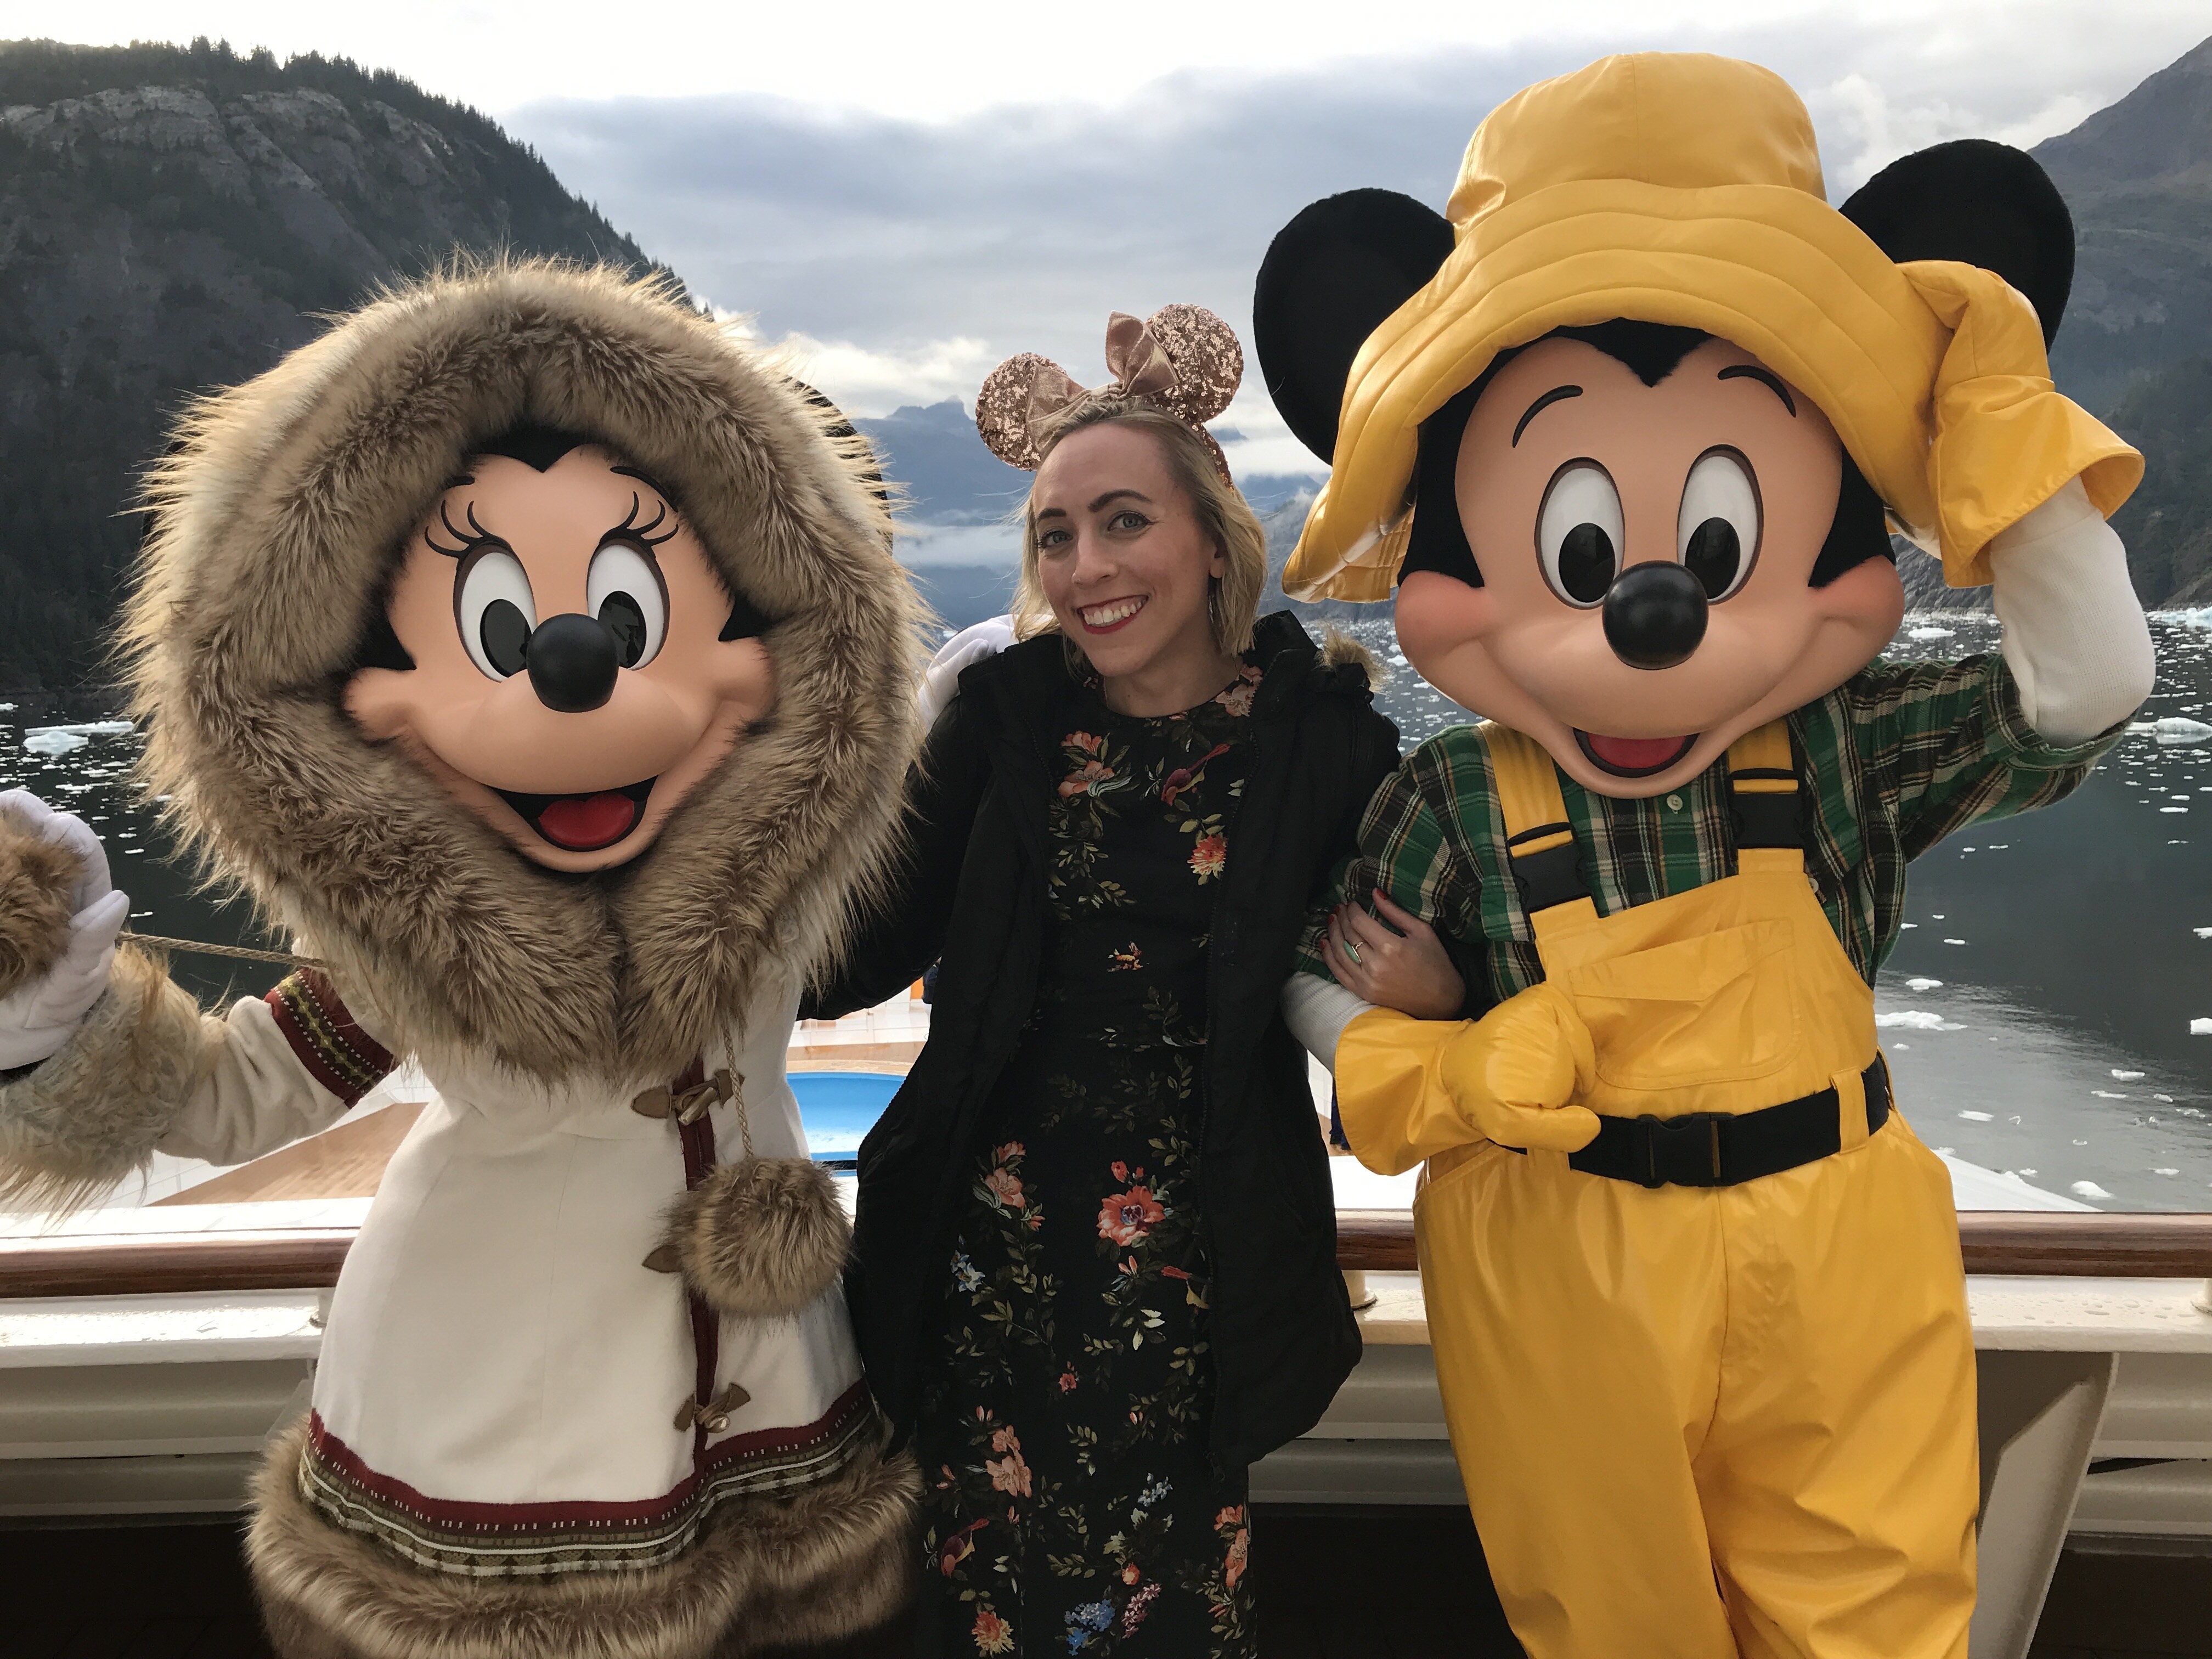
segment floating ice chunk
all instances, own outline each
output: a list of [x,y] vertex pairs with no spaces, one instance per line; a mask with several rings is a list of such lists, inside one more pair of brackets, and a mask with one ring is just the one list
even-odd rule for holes
[[110,720],[57,725],[29,728],[26,736],[36,736],[46,732],[68,732],[87,737],[123,735],[133,732],[135,728],[131,722],[125,720]]
[[2161,745],[2196,745],[2212,740],[2212,724],[2180,716],[2166,716],[2149,724]]
[[1987,1112],[1968,1109],[1962,1109],[1956,1115],[1961,1119],[1972,1121],[1984,1122],[1992,1121],[1992,1115]]
[[1908,637],[1916,641],[1929,641],[1955,637],[1955,630],[1931,625],[1913,628],[1908,630]]
[[2189,809],[2185,806],[2169,805],[2161,807],[2158,810],[2163,814],[2186,814]]
[[2094,1090],[2090,1091],[2097,1098],[2117,1100],[2130,1098],[2131,1097],[2125,1093],[2100,1090]]
[[17,708],[14,702],[0,702],[0,712],[12,712]]
[[2151,1172],[2156,1175],[2163,1176],[2176,1176],[2180,1172],[2175,1168],[2154,1168]]
[[2190,1024],[2190,1034],[2193,1036],[2212,1036],[2212,1018],[2191,1018]]
[[2139,1080],[2146,1075],[2143,1071],[2111,1068],[2110,1074],[2113,1079],[2119,1080]]
[[2070,1190],[2081,1198],[2091,1200],[2110,1200],[2114,1196],[2094,1181],[2081,1180],[2071,1183]]
[[51,757],[61,756],[86,746],[88,739],[82,736],[65,730],[52,729],[34,732],[27,735],[21,745],[26,751]]
[[[1917,993],[1942,988],[1943,981],[1923,976],[1913,976],[1905,981],[1907,988]],[[2209,933],[2212,930],[2205,930]]]
[[1948,945],[1966,945],[1967,941],[1960,938],[1946,938],[1942,941]]
[[1900,923],[1900,929],[1912,929],[1917,927],[1918,924],[1907,921]]
[[1877,1014],[1875,1022],[1879,1029],[1900,1029],[1948,1031],[1966,1029],[1962,1024],[1945,1020],[1938,1012],[1906,1010]]
[[2202,939],[2212,939],[2212,927],[2194,927],[2192,931],[2196,937]]

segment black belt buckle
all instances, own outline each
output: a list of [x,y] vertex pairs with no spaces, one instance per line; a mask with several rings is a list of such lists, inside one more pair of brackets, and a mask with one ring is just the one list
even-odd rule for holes
[[1725,1184],[1722,1162],[1721,1127],[1735,1115],[1724,1113],[1693,1113],[1665,1119],[1646,1115],[1636,1121],[1645,1126],[1644,1169],[1630,1177],[1646,1189],[1656,1189],[1665,1185],[1712,1186]]

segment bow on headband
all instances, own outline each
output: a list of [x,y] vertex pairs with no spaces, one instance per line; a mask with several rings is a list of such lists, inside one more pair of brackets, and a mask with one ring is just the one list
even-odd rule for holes
[[1244,355],[1233,331],[1215,314],[1198,306],[1167,305],[1143,321],[1125,313],[1113,313],[1106,333],[1105,360],[1113,380],[1102,387],[1085,389],[1053,362],[1032,352],[1018,355],[999,366],[986,380],[977,397],[976,423],[984,441],[995,455],[1012,466],[1032,471],[1042,463],[1041,442],[1049,437],[1053,422],[1073,404],[1091,396],[1143,401],[1186,422],[1205,443],[1224,481],[1230,476],[1224,456],[1203,424],[1225,410],[1241,382]]

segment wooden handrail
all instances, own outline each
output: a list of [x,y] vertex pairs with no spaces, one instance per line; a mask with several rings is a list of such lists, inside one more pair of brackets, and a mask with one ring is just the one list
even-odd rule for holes
[[[333,1284],[356,1233],[349,1228],[0,1238],[0,1299],[228,1291],[327,1288]],[[2118,1214],[2108,1212],[1967,1212],[1959,1217],[1966,1271],[1974,1274],[2212,1279],[2212,1214]],[[1412,1218],[1407,1212],[1346,1210],[1338,1212],[1339,1264],[1350,1270],[1411,1271],[1417,1267]]]
[[[2212,1213],[2133,1214],[2094,1212],[1969,1212],[1958,1216],[1966,1272],[1978,1275],[2142,1278],[2212,1278]],[[1347,1270],[1410,1271],[1417,1267],[1411,1213],[1396,1211],[1339,1211],[1339,1263]]]

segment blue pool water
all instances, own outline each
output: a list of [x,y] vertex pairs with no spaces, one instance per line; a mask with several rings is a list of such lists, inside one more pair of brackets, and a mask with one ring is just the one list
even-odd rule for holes
[[854,1072],[793,1072],[788,1079],[797,1100],[810,1151],[815,1160],[850,1166],[864,1136],[882,1114],[903,1079],[894,1074]]

